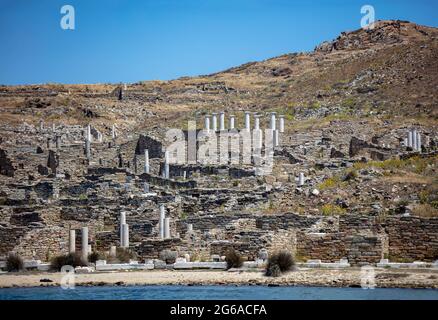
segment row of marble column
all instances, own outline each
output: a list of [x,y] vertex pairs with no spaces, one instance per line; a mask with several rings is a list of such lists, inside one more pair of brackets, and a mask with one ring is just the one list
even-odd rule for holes
[[[81,254],[82,258],[86,261],[88,260],[88,256],[91,252],[91,245],[89,245],[88,238],[89,238],[88,231],[88,227],[82,227],[81,230]],[[69,253],[75,253],[76,251],[76,230],[72,229],[70,229],[69,234]]]
[[415,129],[410,129],[407,134],[407,138],[405,138],[405,146],[411,148],[415,151],[420,151],[421,153],[422,147],[421,134]]
[[[208,131],[221,131],[225,130],[225,112],[219,112],[219,129],[218,126],[217,117],[218,113],[213,113],[205,116],[204,125],[204,129]],[[244,129],[249,131],[251,130],[250,125],[251,112],[247,111],[245,113],[245,119],[244,121],[245,125]],[[271,112],[270,119],[270,129],[277,130],[276,125],[276,112]],[[278,123],[279,123],[278,129],[280,133],[284,133],[284,115],[279,115]],[[254,113],[254,130],[260,130],[260,115]],[[235,115],[229,115],[229,129],[231,130],[235,129]]]

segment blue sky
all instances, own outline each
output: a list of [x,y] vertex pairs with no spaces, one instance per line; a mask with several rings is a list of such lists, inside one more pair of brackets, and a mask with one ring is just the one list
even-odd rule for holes
[[[377,19],[401,19],[431,26],[438,26],[438,1],[430,0],[359,1],[355,0],[312,1],[270,0],[136,0],[125,1],[119,0],[0,0],[0,84],[28,84],[54,82],[63,83],[85,83],[132,82],[157,79],[164,80],[216,72],[251,61],[261,60],[286,53],[313,50],[318,43],[335,38],[342,31],[359,29],[361,17],[360,8],[367,3],[374,6]],[[60,9],[65,3],[75,7],[75,30],[63,30],[60,26],[61,14]]]

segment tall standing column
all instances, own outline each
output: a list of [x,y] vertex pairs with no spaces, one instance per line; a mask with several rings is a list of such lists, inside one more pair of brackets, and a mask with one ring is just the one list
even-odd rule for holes
[[87,126],[86,137],[86,139],[91,142],[92,141],[91,126],[89,123]]
[[126,224],[126,212],[123,211],[121,212],[120,213],[119,229],[120,235],[120,247],[124,247],[124,240],[123,229],[123,225]]
[[86,158],[89,159],[91,158],[91,144],[89,140],[87,139],[85,139],[85,150]]
[[413,129],[412,134],[412,146],[413,150],[415,150],[416,152],[417,148],[417,130],[415,129]]
[[250,131],[250,113],[249,111],[245,111],[245,129],[246,131]]
[[112,128],[111,134],[113,141],[116,137],[116,131],[115,126],[113,123]]
[[279,118],[279,131],[280,133],[284,133],[284,115],[280,115]]
[[224,131],[225,129],[225,114],[224,112],[220,112],[219,117],[220,131]]
[[276,130],[276,112],[271,112],[270,125],[270,129],[275,130]]
[[207,114],[205,117],[204,124],[204,128],[208,133],[210,130],[210,118]]
[[170,218],[165,218],[164,227],[164,237],[165,239],[169,239],[171,237],[170,234]]
[[212,113],[212,129],[215,133],[217,130],[217,113]]
[[122,225],[122,229],[123,243],[122,247],[124,248],[128,248],[129,246],[129,225],[125,223],[125,224]]
[[159,226],[159,230],[160,238],[163,239],[164,239],[164,227],[165,213],[165,209],[164,205],[160,205],[160,209]]
[[145,159],[144,170],[145,173],[149,173],[150,172],[149,159],[149,154],[148,149],[145,149],[144,154]]
[[299,180],[298,184],[299,186],[303,186],[305,181],[304,173],[302,172],[300,172],[299,175]]
[[407,147],[408,147],[412,148],[413,144],[413,139],[412,130],[409,130],[408,135],[408,142]]
[[421,134],[418,131],[417,134],[417,138],[416,136],[417,144],[417,151],[421,152],[422,150]]
[[165,179],[169,179],[170,175],[169,174],[169,151],[165,151],[165,156],[164,171],[164,175]]
[[231,130],[235,129],[235,115],[230,115],[229,124],[229,129]]
[[88,256],[89,252],[88,251],[89,247],[88,242],[88,227],[82,227],[82,258],[86,261],[88,260]]
[[254,122],[253,141],[253,149],[260,150],[262,149],[262,141],[263,139],[262,134],[262,130],[260,130],[260,119],[259,115],[254,115]]
[[76,231],[74,229],[70,229],[69,232],[69,253],[75,253],[76,249]]

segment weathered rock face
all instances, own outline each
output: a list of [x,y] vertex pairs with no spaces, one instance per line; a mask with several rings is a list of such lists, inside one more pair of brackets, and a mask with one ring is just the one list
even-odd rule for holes
[[12,161],[8,158],[5,150],[1,149],[0,150],[0,174],[3,175],[10,177],[12,177],[14,176],[14,172],[15,170],[12,164]]
[[372,147],[369,143],[363,140],[357,138],[353,136],[350,141],[349,152],[349,156],[352,157],[356,156],[358,154],[364,149]]
[[148,149],[150,159],[155,158],[161,158],[163,153],[162,150],[162,144],[158,141],[148,136],[144,135],[140,135],[135,148],[135,154],[138,155],[144,155],[145,150]]

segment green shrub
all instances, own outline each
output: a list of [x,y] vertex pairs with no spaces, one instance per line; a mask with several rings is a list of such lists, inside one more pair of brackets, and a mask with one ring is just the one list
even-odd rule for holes
[[19,271],[24,269],[24,264],[22,258],[16,254],[12,253],[8,255],[6,262],[6,270],[9,272],[14,272]]
[[137,254],[133,251],[127,248],[122,248],[118,247],[116,250],[116,259],[122,263],[127,263],[131,260],[133,260],[137,259]]
[[236,268],[240,268],[243,264],[243,259],[239,253],[233,248],[232,248],[227,251],[225,258],[227,265],[227,269]]
[[84,261],[80,254],[76,253],[69,253],[71,254],[60,255],[53,258],[50,263],[50,269],[56,271],[60,271],[63,266],[68,265],[75,267],[81,266],[85,266],[87,265],[86,261]]
[[93,252],[88,255],[88,262],[92,263],[96,263],[96,261],[102,259],[103,257],[103,255],[101,253],[97,252]]
[[273,254],[269,257],[266,269],[265,276],[271,276],[276,277],[281,275],[281,273],[286,272],[292,270],[295,265],[295,261],[292,255],[287,251],[283,250]]
[[171,264],[175,263],[178,256],[178,254],[176,251],[166,250],[162,250],[160,254],[160,259],[166,262],[166,264]]
[[329,204],[324,204],[320,209],[321,213],[326,216],[339,215],[340,215],[344,214],[346,210],[343,208],[337,205]]

